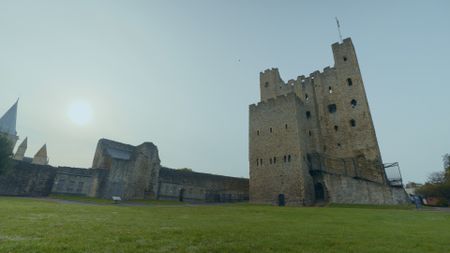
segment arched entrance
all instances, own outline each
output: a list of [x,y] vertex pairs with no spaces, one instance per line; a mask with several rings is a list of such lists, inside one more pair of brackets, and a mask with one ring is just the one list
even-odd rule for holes
[[324,201],[325,199],[325,193],[324,188],[322,184],[323,183],[316,183],[314,188],[315,190],[315,197],[316,201]]
[[278,206],[285,206],[285,195],[283,194],[279,194],[278,197]]

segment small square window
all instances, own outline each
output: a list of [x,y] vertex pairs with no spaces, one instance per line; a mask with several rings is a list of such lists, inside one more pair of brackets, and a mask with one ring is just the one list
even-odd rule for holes
[[336,104],[330,104],[329,106],[328,104],[328,109],[330,113],[335,113],[337,109]]

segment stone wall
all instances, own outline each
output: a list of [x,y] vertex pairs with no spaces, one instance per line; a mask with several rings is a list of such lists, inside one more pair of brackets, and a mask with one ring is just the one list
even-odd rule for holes
[[201,202],[205,201],[210,202],[225,202],[248,201],[248,179],[223,176],[215,175],[184,170],[179,170],[162,167],[160,171],[158,195],[158,199],[167,200],[174,200],[194,202]]
[[52,193],[61,194],[79,195],[84,196],[88,196],[97,197],[97,188],[98,186],[97,181],[102,180],[105,175],[104,171],[93,169],[76,168],[64,167],[58,167],[56,170],[56,176],[53,185],[52,189]]
[[365,180],[352,178],[348,176],[324,174],[323,176],[323,180],[326,193],[329,202],[334,203],[372,204],[406,204],[410,202],[405,191],[402,187],[392,187],[385,184],[381,184]]
[[12,169],[5,174],[0,176],[0,195],[25,196],[47,196],[50,194],[56,174],[56,170],[54,167],[43,165],[37,165],[19,161],[11,161],[13,165]]

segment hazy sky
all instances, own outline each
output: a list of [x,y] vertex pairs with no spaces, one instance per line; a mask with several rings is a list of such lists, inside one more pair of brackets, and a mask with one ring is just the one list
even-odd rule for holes
[[[32,156],[46,142],[51,165],[90,167],[98,138],[107,138],[136,145],[149,140],[158,146],[163,165],[176,168],[188,167],[198,171],[248,177],[248,105],[259,101],[259,72],[267,68],[278,67],[284,81],[333,65],[331,46],[338,38],[334,17],[339,16],[344,37],[351,37],[355,45],[384,162],[400,162],[404,181],[423,181],[430,172],[442,169],[441,155],[450,151],[450,63],[450,1],[252,1],[40,1],[0,0],[0,115],[20,97],[17,130],[21,140],[29,136],[27,156]],[[69,106],[77,101],[91,105],[93,120],[85,126],[77,126],[68,117]]]

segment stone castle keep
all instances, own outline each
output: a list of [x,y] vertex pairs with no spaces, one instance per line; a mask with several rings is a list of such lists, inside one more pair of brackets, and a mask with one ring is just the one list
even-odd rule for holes
[[[355,51],[351,39],[347,38],[340,43],[333,44],[334,66],[325,68],[322,72],[316,71],[307,77],[302,76],[284,83],[277,69],[270,69],[260,73],[260,102],[249,106],[249,179],[222,176],[168,168],[161,166],[157,147],[153,143],[147,142],[134,146],[105,139],[99,140],[91,168],[52,167],[48,165],[47,148],[45,144],[32,159],[25,156],[28,138],[24,139],[15,152],[13,173],[0,176],[0,195],[46,196],[52,193],[77,195],[104,198],[119,196],[123,199],[161,199],[204,202],[228,202],[249,200],[253,203],[284,205],[311,205],[322,203],[396,204],[410,202],[402,186],[400,174],[396,177],[388,177],[387,171],[392,165],[383,164]],[[16,129],[17,101],[0,120],[0,135],[6,137],[14,147],[18,139]]]
[[341,43],[332,44],[335,66],[325,68],[322,72],[316,71],[307,77],[301,76],[286,83],[282,80],[277,69],[268,69],[260,74],[260,88],[261,102],[249,106],[249,154],[250,176],[250,201],[254,203],[266,203],[284,205],[311,205],[319,202],[381,204],[407,203],[408,199],[401,185],[393,186],[387,178],[382,160],[354,47],[349,37]]

